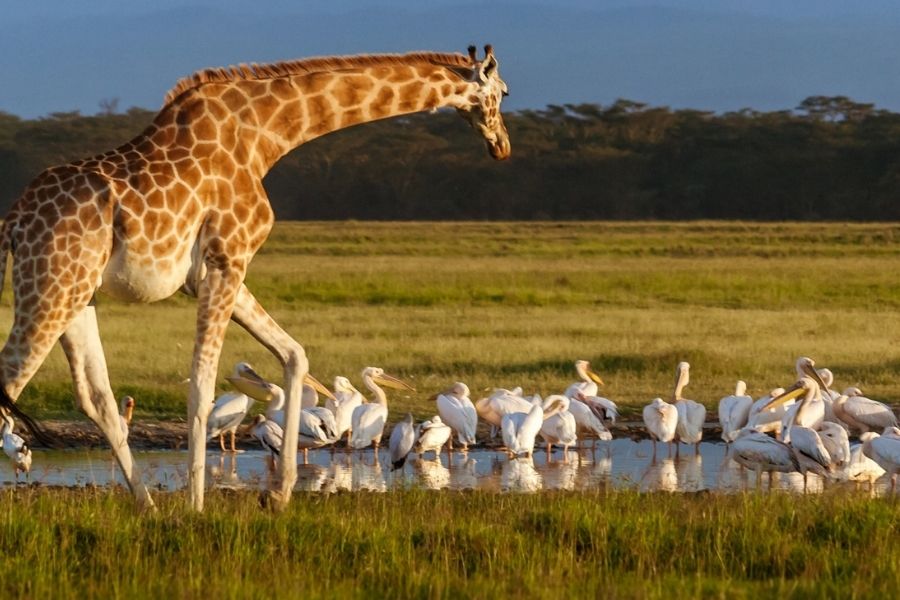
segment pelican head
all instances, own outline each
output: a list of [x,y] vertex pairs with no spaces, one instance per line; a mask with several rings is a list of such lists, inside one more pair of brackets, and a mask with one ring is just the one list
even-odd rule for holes
[[356,388],[352,384],[348,378],[343,376],[336,376],[334,380],[334,388],[336,392],[343,392],[352,393],[357,392]]
[[815,369],[815,361],[808,357],[801,357],[797,359],[796,366],[796,371],[801,378],[806,377],[810,378],[816,383],[819,390],[823,390],[827,393],[829,390],[828,386],[820,374],[820,372]]
[[543,401],[542,406],[545,418],[549,417],[555,414],[564,412],[569,409],[570,402],[569,398],[563,395],[555,394],[549,396]]
[[132,419],[135,402],[134,398],[131,396],[124,396],[121,400],[120,404],[121,410],[121,414],[124,418],[126,423],[130,424]]
[[267,402],[271,401],[275,395],[276,391],[273,385],[261,377],[252,367],[249,363],[244,362],[240,362],[235,365],[232,375],[226,378],[238,391],[258,401]]
[[304,384],[308,385],[318,392],[329,398],[333,400],[336,398],[331,391],[323,384],[317,379],[311,375],[312,374],[307,373],[304,379]]
[[852,386],[843,390],[842,395],[848,397],[858,397],[864,395],[861,389],[857,387]]
[[386,374],[382,368],[376,367],[366,367],[362,372],[362,378],[373,382],[378,385],[395,389],[410,391],[416,391],[414,388],[405,382],[393,376]]
[[673,393],[673,397],[676,401],[681,400],[683,388],[688,385],[690,378],[689,374],[690,366],[688,362],[682,361],[676,367],[676,379],[675,388]]
[[582,379],[593,381],[599,385],[605,385],[598,374],[591,369],[589,361],[583,360],[577,360],[575,363],[575,369]]

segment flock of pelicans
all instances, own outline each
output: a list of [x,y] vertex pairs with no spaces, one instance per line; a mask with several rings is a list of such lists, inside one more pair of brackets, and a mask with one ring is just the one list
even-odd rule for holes
[[[729,446],[733,461],[755,472],[758,486],[763,472],[800,472],[805,484],[809,471],[827,478],[873,481],[887,473],[895,490],[900,463],[900,431],[896,417],[889,406],[863,396],[858,388],[850,387],[839,393],[830,390],[835,376],[827,369],[816,369],[813,359],[802,357],[795,362],[798,379],[789,389],[777,388],[756,401],[746,393],[746,384],[739,380],[734,394],[722,398],[717,406],[722,438]],[[579,435],[602,441],[612,439],[608,426],[619,416],[615,402],[597,395],[602,380],[583,359],[574,364],[580,379],[561,394],[524,396],[521,388],[496,390],[473,404],[468,387],[459,381],[434,397],[438,414],[416,426],[411,414],[395,425],[388,440],[392,468],[402,469],[409,454],[439,453],[445,446],[451,452],[455,440],[464,452],[475,443],[479,418],[490,425],[491,439],[500,431],[504,448],[510,458],[531,457],[539,434],[550,456],[553,446],[563,447],[563,461],[568,461],[568,449],[577,444]],[[298,444],[305,457],[308,449],[332,446],[345,438],[348,449],[360,450],[374,445],[376,460],[388,417],[387,388],[415,391],[410,385],[374,366],[362,370],[363,385],[375,396],[370,402],[343,376],[335,377],[333,392],[309,374],[304,382]],[[225,437],[230,435],[230,451],[236,451],[236,435],[255,401],[266,402],[265,413],[257,415],[245,429],[269,452],[272,465],[280,454],[283,437],[285,393],[281,387],[262,378],[248,363],[240,362],[227,380],[238,390],[218,397],[208,419],[208,440],[218,437],[221,450],[226,453]],[[653,442],[654,459],[657,442],[676,444],[676,454],[681,443],[694,444],[696,453],[703,434],[707,411],[702,404],[682,397],[689,380],[689,364],[681,361],[676,368],[676,383],[669,403],[659,397],[643,408],[643,422]],[[29,473],[32,457],[24,440],[13,432],[13,419],[5,415],[1,431],[4,450],[19,472]],[[134,408],[134,398],[124,397],[121,406],[121,426],[126,437]],[[859,434],[859,444],[850,445],[850,434]],[[326,397],[325,406],[319,406],[319,393]]]

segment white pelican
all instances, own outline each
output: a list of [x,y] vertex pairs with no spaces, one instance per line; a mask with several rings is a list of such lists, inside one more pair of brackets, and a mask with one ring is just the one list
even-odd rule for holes
[[515,412],[504,415],[501,421],[501,431],[504,443],[508,451],[513,457],[532,456],[536,437],[541,428],[544,418],[544,412],[541,399],[534,396],[530,409],[527,413],[521,412]]
[[600,419],[614,423],[619,415],[617,405],[611,400],[605,397],[593,396],[587,396],[578,392],[573,400],[577,399],[582,402],[592,410]]
[[748,418],[746,429],[753,429],[761,433],[775,432],[776,436],[780,436],[782,425],[782,418],[786,409],[784,408],[793,404],[795,400],[791,400],[780,406],[772,409],[762,410],[764,406],[767,406],[773,398],[780,396],[785,392],[785,388],[779,387],[771,390],[768,395],[761,397],[755,401],[751,407]]
[[[444,422],[456,433],[458,441],[463,447],[463,451],[467,451],[469,444],[474,445],[476,441],[475,437],[478,417],[476,409],[469,397],[470,392],[468,386],[461,382],[456,382],[449,388],[437,395],[436,400],[438,412]],[[452,436],[448,445],[452,451]]]
[[[215,401],[207,422],[207,442],[218,435],[222,452],[226,452],[224,437],[226,433],[230,434],[231,442],[231,451],[236,452],[235,438],[237,429],[249,411],[255,399],[242,391],[226,393],[218,397]],[[248,380],[257,382],[260,387],[266,383],[247,362],[240,362],[235,365],[231,376],[226,378],[229,382]],[[261,390],[257,394],[265,394],[265,398],[268,399],[268,393]]]
[[828,368],[816,369],[819,376],[824,384],[825,388],[822,394],[822,398],[824,402],[825,414],[824,420],[842,424],[835,415],[833,409],[833,402],[841,394],[831,389],[834,382],[834,373]]
[[732,459],[739,464],[755,472],[757,488],[759,487],[762,471],[770,473],[774,471],[789,473],[788,472],[800,471],[800,465],[794,451],[786,444],[756,430],[744,428],[731,445],[730,451]]
[[674,438],[678,421],[678,413],[675,406],[667,403],[660,398],[656,398],[648,405],[644,407],[642,415],[644,423],[653,441],[653,451],[655,457],[656,453],[656,442],[670,443]]
[[407,414],[406,418],[402,421],[394,426],[389,441],[390,458],[393,471],[403,467],[407,459],[408,454],[412,451],[417,439],[417,433],[413,423],[413,418],[412,414]]
[[270,468],[274,466],[275,458],[280,455],[283,444],[283,430],[281,426],[276,423],[269,420],[263,415],[257,415],[248,427],[250,428],[251,435],[260,442],[263,448],[270,452]]
[[124,439],[127,440],[129,433],[129,426],[132,420],[135,403],[133,396],[124,396],[120,402],[120,426]]
[[825,383],[814,366],[814,361],[807,357],[800,357],[796,363],[796,370],[800,379],[807,377],[816,383],[816,392],[812,398],[808,398],[787,408],[782,418],[782,424],[781,433],[783,441],[790,443],[788,427],[791,422],[794,426],[805,427],[815,430],[819,429],[825,418],[826,411],[823,397],[828,391]]
[[844,471],[848,468],[851,458],[849,439],[846,429],[839,424],[829,421],[824,421],[820,427],[818,433],[823,443],[831,458],[832,463],[836,468]]
[[333,398],[326,400],[326,407],[334,414],[339,438],[346,433],[348,447],[351,437],[352,413],[359,406],[363,404],[364,398],[362,394],[353,386],[348,378],[341,376],[337,376],[334,380],[334,393]]
[[433,416],[431,419],[424,422],[418,427],[418,439],[415,450],[420,457],[428,451],[435,451],[435,458],[437,458],[442,447],[450,440],[452,432],[451,428],[443,422],[440,416]]
[[754,401],[746,392],[746,383],[738,379],[734,394],[720,399],[718,406],[718,415],[722,430],[721,435],[722,440],[729,443],[736,439],[741,429],[747,425],[750,409]]
[[610,432],[608,431],[599,417],[583,402],[577,399],[570,400],[568,409],[574,418],[576,423],[578,433],[587,433],[592,434],[592,448],[598,438],[600,441],[608,441],[612,439]]
[[383,369],[376,367],[366,367],[361,374],[366,387],[374,393],[376,401],[372,403],[365,403],[355,408],[351,416],[351,435],[350,446],[354,449],[362,449],[374,444],[377,458],[377,450],[380,444],[388,414],[387,396],[381,386],[410,391],[416,391],[412,387],[400,380],[384,373]]
[[890,407],[880,402],[864,397],[858,387],[852,387],[846,389],[833,403],[833,409],[835,416],[850,427],[858,430],[862,433],[873,430],[880,431],[888,427],[896,427],[898,423],[897,419]]
[[598,384],[603,386],[603,381],[595,372],[591,370],[589,361],[583,360],[577,360],[575,363],[575,369],[581,381],[571,384],[566,390],[564,395],[570,398],[575,398],[579,392],[586,396],[596,396],[598,391]]
[[[482,398],[475,403],[476,411],[479,417],[491,425],[491,430],[490,435],[492,439],[496,436],[497,429],[500,427],[502,418],[505,414],[510,414],[505,411],[502,413],[497,411],[498,403],[505,400],[512,403],[517,399],[525,400],[522,396],[522,388],[518,387],[511,390],[496,387],[490,396]],[[527,407],[530,409],[530,402]]]
[[29,475],[32,462],[32,452],[25,442],[23,438],[13,432],[14,424],[13,418],[9,415],[4,415],[2,429],[0,429],[0,435],[2,435],[2,441],[3,449],[14,465],[16,481],[20,472],[25,473],[27,479]]
[[885,471],[880,465],[871,459],[863,453],[864,443],[859,443],[851,446],[850,454],[851,458],[847,470],[847,476],[850,481],[863,481],[871,483],[883,475]]
[[886,428],[882,435],[872,432],[866,432],[860,438],[863,443],[862,449],[864,454],[880,466],[891,478],[891,490],[896,489],[897,476],[900,469],[900,432],[894,427]]
[[540,434],[547,446],[547,455],[548,461],[551,454],[551,445],[563,446],[563,462],[568,463],[568,448],[577,443],[576,426],[576,421],[573,415],[569,410],[570,406],[570,399],[563,395],[550,395],[545,401],[545,405],[554,407],[550,415],[545,417],[540,429]]
[[678,417],[676,429],[676,454],[680,442],[695,444],[695,453],[699,452],[699,446],[702,436],[706,413],[705,407],[699,403],[682,397],[683,388],[689,383],[689,373],[690,365],[686,362],[682,362],[677,365],[676,372],[676,384],[673,394],[673,398]]

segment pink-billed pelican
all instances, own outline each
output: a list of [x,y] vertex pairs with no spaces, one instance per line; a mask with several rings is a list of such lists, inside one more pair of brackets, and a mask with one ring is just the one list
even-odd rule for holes
[[689,375],[690,365],[686,362],[682,362],[677,365],[676,372],[676,383],[673,394],[673,399],[678,417],[676,428],[676,454],[681,442],[695,445],[695,453],[699,452],[699,444],[702,439],[703,427],[705,421],[706,409],[702,404],[682,397],[683,388],[689,383]]
[[389,441],[390,459],[393,470],[401,469],[404,465],[417,440],[417,434],[416,429],[413,424],[413,418],[412,414],[407,414],[406,418],[402,421],[394,426]]
[[741,429],[747,425],[750,409],[754,401],[746,392],[746,383],[739,379],[736,384],[734,394],[720,399],[718,406],[718,415],[722,430],[721,435],[722,440],[729,443],[736,439]]
[[[459,444],[463,447],[463,451],[467,451],[469,445],[474,445],[476,441],[475,437],[478,417],[476,409],[469,397],[470,392],[468,386],[461,382],[456,382],[447,389],[439,393],[436,397],[436,401],[438,412],[442,419],[456,434]],[[449,442],[449,447],[452,451],[452,436]]]
[[448,425],[444,423],[440,416],[436,415],[420,424],[417,430],[418,438],[415,449],[416,452],[420,457],[430,451],[434,451],[436,460],[441,448],[451,440],[452,429]]
[[362,378],[366,387],[375,394],[375,402],[365,403],[355,408],[351,416],[351,435],[350,446],[354,449],[362,449],[374,444],[376,451],[376,459],[388,413],[387,397],[381,386],[408,391],[416,391],[410,385],[392,376],[385,374],[384,370],[378,367],[366,367],[362,372]]
[[603,385],[602,379],[590,367],[590,363],[585,360],[577,360],[575,363],[575,368],[580,380],[570,385],[563,394],[571,399],[576,397],[580,393],[586,396],[597,396],[598,389],[598,385]]
[[896,427],[887,427],[881,435],[874,432],[866,432],[859,437],[863,444],[862,450],[865,455],[879,465],[891,479],[891,490],[896,490],[897,477],[900,470],[900,430]]
[[15,470],[15,477],[17,482],[20,471],[25,473],[26,479],[28,479],[32,462],[32,453],[22,437],[14,433],[14,421],[11,415],[4,415],[2,429],[0,429],[0,435],[2,439],[3,450],[12,462]]
[[544,418],[540,430],[540,435],[546,444],[548,462],[552,449],[552,445],[557,445],[563,447],[563,462],[568,463],[568,448],[577,443],[576,426],[576,421],[570,410],[570,399],[563,395],[551,395],[546,398],[544,405],[554,407],[545,413],[551,413]]
[[833,401],[833,409],[835,416],[849,427],[863,433],[874,430],[881,431],[888,427],[896,427],[898,423],[897,418],[890,407],[878,401],[864,397],[860,389],[856,387],[849,387],[838,398]]
[[352,384],[348,378],[338,375],[334,380],[334,391],[333,398],[326,400],[326,406],[334,415],[339,438],[347,434],[347,444],[350,444],[353,411],[364,403],[364,396]]

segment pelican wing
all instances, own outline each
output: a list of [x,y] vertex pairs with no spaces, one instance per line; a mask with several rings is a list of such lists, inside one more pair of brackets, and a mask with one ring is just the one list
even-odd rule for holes
[[617,405],[611,400],[607,398],[596,396],[585,396],[584,401],[589,408],[597,414],[598,418],[608,420],[614,423],[619,416]]
[[765,469],[788,470],[800,470],[799,464],[794,454],[789,446],[762,433],[748,433],[736,439],[732,446],[732,456],[740,463],[751,468],[761,466]]
[[440,450],[448,440],[452,432],[451,428],[445,424],[438,422],[428,421],[422,424],[419,434],[418,447],[418,452],[424,452],[432,450],[436,451]]
[[525,417],[525,413],[514,413],[503,416],[501,422],[501,433],[504,444],[509,451],[518,454],[519,450],[518,439],[518,431]]
[[830,468],[831,462],[831,458],[821,439],[816,431],[806,427],[801,427],[793,426],[790,431],[791,446],[798,451],[824,467]]
[[364,448],[372,444],[375,439],[379,439],[382,434],[387,417],[387,408],[378,403],[366,403],[355,408],[352,414],[351,420],[352,424],[351,447],[358,449]]
[[403,466],[409,453],[413,448],[416,442],[417,437],[415,429],[412,424],[406,421],[402,421],[395,426],[392,431],[389,442],[390,456],[393,467],[396,469]]
[[490,405],[492,410],[502,417],[506,415],[517,413],[528,413],[532,407],[532,403],[524,398],[520,396],[512,394],[506,394],[491,398]]
[[749,417],[749,413],[753,402],[751,397],[747,396],[739,396],[734,395],[723,397],[720,401],[718,407],[719,418],[722,429],[722,439],[727,442],[735,439],[738,431],[747,424]]
[[276,455],[280,455],[283,444],[283,430],[278,424],[269,420],[265,420],[253,428],[253,434],[263,447]]
[[336,419],[331,411],[324,407],[315,406],[304,409],[309,411],[320,419],[322,429],[329,443],[337,440],[339,436],[337,429]]
[[873,456],[872,457],[884,470],[890,473],[897,473],[900,468],[900,438],[881,435],[870,442]]
[[896,417],[888,406],[880,402],[861,396],[854,396],[847,399],[842,409],[851,417],[873,429],[881,430],[886,427],[897,426],[898,421]]
[[244,419],[253,403],[252,399],[240,392],[230,392],[220,396],[215,402],[207,422],[208,439],[237,428]]
[[441,394],[437,397],[436,401],[439,415],[444,422],[457,433],[460,443],[475,444],[475,428],[477,424],[477,413],[473,404],[468,398],[459,399],[454,396]]
[[569,411],[572,415],[576,423],[576,427],[582,431],[587,431],[596,435],[601,439],[611,439],[609,432],[598,417],[586,404],[581,401],[576,399],[571,399],[569,406]]

